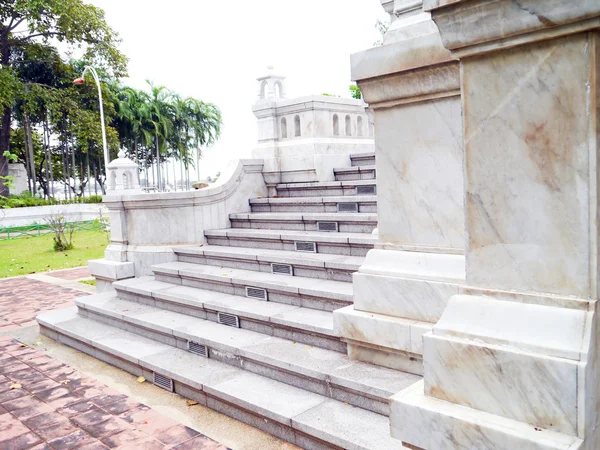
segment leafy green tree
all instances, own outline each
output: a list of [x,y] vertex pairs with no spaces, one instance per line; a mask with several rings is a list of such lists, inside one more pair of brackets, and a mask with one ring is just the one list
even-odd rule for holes
[[[19,76],[17,67],[19,59],[15,57],[19,52],[24,53],[27,47],[43,45],[49,47],[52,39],[68,44],[83,46],[85,60],[106,68],[111,71],[114,76],[119,77],[125,74],[127,60],[117,47],[119,40],[118,35],[106,24],[103,11],[80,0],[5,0],[0,3],[0,108],[2,106],[0,128],[0,177],[6,176],[8,171],[8,160],[5,154],[9,151],[11,126],[13,117],[13,107],[18,98],[24,95],[26,87]],[[0,178],[0,195],[6,195],[8,190],[5,184]]]
[[352,98],[357,99],[362,99],[362,93],[359,87],[355,84],[351,84],[349,87],[350,93]]

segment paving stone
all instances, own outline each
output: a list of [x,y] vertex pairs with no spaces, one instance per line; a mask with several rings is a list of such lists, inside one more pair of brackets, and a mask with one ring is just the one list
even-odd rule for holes
[[65,450],[76,449],[80,450],[82,448],[86,445],[94,443],[98,441],[82,430],[78,430],[70,434],[52,440],[47,443],[55,450]]
[[35,430],[36,434],[37,434],[45,440],[49,441],[66,436],[78,430],[79,429],[66,418],[53,424]]
[[169,418],[157,413],[146,406],[142,406],[120,414],[118,417],[129,423],[133,427],[149,435],[156,435],[178,424],[177,422]]
[[39,405],[35,406],[26,407],[18,409],[11,411],[11,414],[19,420],[24,421],[28,419],[42,414],[49,413],[54,411],[54,409],[48,405],[44,403],[40,403]]
[[66,416],[67,417],[71,417],[93,410],[98,411],[102,410],[90,401],[86,399],[80,399],[79,401],[69,404],[61,408],[57,409],[57,412]]
[[119,450],[141,450],[139,449],[148,450],[162,450],[168,447],[154,438],[150,437],[145,439],[133,442],[129,444],[119,447]]
[[100,409],[93,409],[84,413],[71,417],[70,420],[78,426],[84,428],[107,420],[112,416],[104,411]]
[[50,402],[61,397],[71,393],[71,391],[64,386],[60,385],[60,386],[47,389],[36,393],[35,396],[45,402]]
[[14,420],[10,414],[5,414],[0,417],[0,448],[2,448],[1,442],[7,440],[11,439],[31,431],[19,421]]
[[52,450],[52,448],[46,443],[42,443],[30,448],[29,450]]
[[8,411],[14,413],[14,411],[25,408],[36,407],[40,406],[44,404],[42,401],[35,397],[30,395],[26,395],[15,399],[4,402],[2,406]]
[[[32,432],[28,432],[18,436],[8,439],[0,441],[0,448],[8,450],[24,450],[28,449],[42,441],[41,438]],[[1,434],[0,439],[2,439]]]
[[67,420],[65,417],[55,411],[45,413],[23,420],[23,424],[32,430],[36,430],[40,428],[43,428],[56,423]]
[[21,389],[11,389],[4,392],[0,393],[0,404],[23,396],[29,395],[27,392]]
[[176,445],[187,441],[193,437],[198,436],[200,433],[193,429],[189,427],[182,425],[175,425],[161,432],[154,435],[155,439],[167,445]]
[[[129,429],[125,429],[117,433],[107,436],[100,439],[104,444],[111,448],[119,447],[123,446],[137,442],[143,441],[144,439],[149,438],[147,434],[139,430]],[[140,446],[139,448],[146,448]]]
[[131,399],[127,398],[123,398],[102,407],[106,411],[114,415],[119,415],[127,411],[144,406],[143,404]]
[[36,393],[42,391],[52,388],[55,388],[61,386],[61,384],[49,378],[33,383],[21,383],[26,390],[32,393]]
[[108,419],[100,422],[85,424],[79,424],[82,428],[95,438],[100,439],[122,432],[131,428],[126,421],[114,416],[110,415]]
[[228,449],[224,446],[211,440],[204,436],[197,436],[181,444],[175,446],[172,450],[225,450]]

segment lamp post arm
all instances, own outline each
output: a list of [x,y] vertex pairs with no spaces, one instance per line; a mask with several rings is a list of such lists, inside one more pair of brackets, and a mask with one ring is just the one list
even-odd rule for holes
[[85,79],[85,73],[89,71],[92,75],[96,83],[98,91],[99,101],[99,107],[101,123],[102,139],[104,158],[105,165],[106,175],[108,175],[108,171],[109,159],[106,136],[104,115],[103,110],[103,103],[101,87],[99,78],[97,73],[94,68],[90,66],[86,66],[81,77]]

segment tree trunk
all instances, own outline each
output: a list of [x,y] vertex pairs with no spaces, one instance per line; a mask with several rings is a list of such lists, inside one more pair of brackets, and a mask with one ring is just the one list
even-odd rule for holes
[[[12,117],[12,107],[5,107],[2,113],[2,119],[0,125],[0,177],[8,176],[8,159],[3,153],[10,151],[10,132]],[[3,32],[3,38],[0,44],[0,67],[8,67],[10,60],[10,47],[8,41],[8,35]],[[8,196],[9,192],[8,187],[2,178],[0,178],[0,196]]]
[[86,153],[86,157],[87,173],[87,177],[88,193],[88,197],[91,196],[91,183],[90,185],[91,178],[90,169],[89,152],[89,148],[88,151]]
[[73,182],[73,186],[72,190],[74,195],[77,195],[76,188],[77,183],[76,178],[76,173],[75,152],[75,147],[73,141],[73,137],[71,133],[70,136],[71,146],[72,154],[71,152],[72,164]]
[[25,167],[26,169],[27,174],[28,186],[29,193],[33,196],[32,180],[31,173],[31,168],[29,156],[29,148],[27,140],[27,135],[25,127],[25,124],[23,124],[24,146]]
[[155,134],[155,138],[156,158],[156,166],[157,184],[157,188],[160,192],[161,190],[161,186],[160,165],[160,156],[159,149],[158,136],[159,135]]
[[26,152],[28,153],[30,165],[29,169],[31,173],[33,189],[32,194],[37,194],[37,180],[35,162],[35,157],[33,145],[32,132],[29,116],[25,114],[24,119],[24,126],[25,124],[24,132],[27,137],[27,145]]
[[50,194],[53,199],[54,197],[54,181],[53,160],[52,155],[50,147],[50,132],[48,127],[47,118],[43,125],[45,140],[47,151],[48,156],[49,172],[50,170],[49,176]]
[[[12,111],[10,107],[4,109],[2,119],[0,131],[0,177],[8,176],[8,158],[3,154],[11,149],[9,147],[10,141],[10,128],[12,116],[11,117]],[[0,178],[0,196],[8,196],[9,192],[8,187],[2,178]]]
[[98,191],[97,189],[98,185],[97,174],[97,169],[95,164],[93,165],[94,169],[94,188],[96,197],[98,195]]

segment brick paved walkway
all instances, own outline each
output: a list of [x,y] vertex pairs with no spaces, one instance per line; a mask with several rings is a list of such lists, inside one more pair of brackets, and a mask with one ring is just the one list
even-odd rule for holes
[[95,450],[113,448],[121,450],[161,450],[165,449],[190,450],[227,450],[223,446],[194,430],[157,413],[148,407],[129,398],[93,379],[84,377],[73,369],[48,356],[43,352],[23,345],[9,337],[0,337],[0,450],[41,450],[60,449]]
[[46,275],[65,280],[75,280],[83,278],[88,278],[91,276],[86,265],[85,267],[81,267],[70,269],[62,270],[50,272],[47,272]]
[[[59,285],[63,283],[77,284],[76,280],[81,278],[90,277],[86,267],[78,268],[5,279],[0,279],[0,332],[20,327],[34,325],[36,315],[43,311],[72,306],[75,298],[86,295],[86,292]],[[83,290],[86,285],[81,285]],[[53,281],[53,283],[45,281]]]

